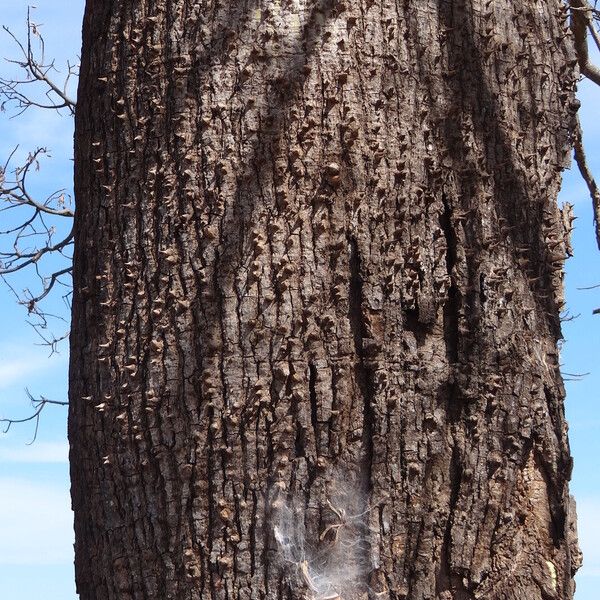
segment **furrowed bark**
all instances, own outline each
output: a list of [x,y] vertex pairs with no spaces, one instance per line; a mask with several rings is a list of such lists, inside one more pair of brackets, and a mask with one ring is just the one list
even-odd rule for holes
[[417,2],[302,0],[222,3],[184,0],[115,0],[87,5],[76,125],[76,217],[69,427],[78,591],[82,600],[312,598],[446,599],[571,599],[579,558],[567,485],[571,468],[557,348],[565,239],[556,199],[574,125],[575,58],[562,5],[558,0],[447,0]]

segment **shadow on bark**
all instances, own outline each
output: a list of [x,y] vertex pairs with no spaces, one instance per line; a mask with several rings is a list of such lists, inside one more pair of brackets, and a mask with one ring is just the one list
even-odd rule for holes
[[[477,184],[483,179],[475,161],[465,165],[464,158],[470,154],[464,138],[464,120],[460,121],[460,115],[468,115],[474,126],[476,138],[484,149],[487,174],[491,178],[497,225],[512,251],[513,264],[518,265],[525,257],[525,271],[536,306],[536,313],[543,316],[554,339],[561,338],[559,309],[551,294],[544,298],[543,291],[552,289],[552,276],[549,267],[548,249],[542,238],[545,203],[531,197],[532,187],[527,180],[527,172],[518,166],[519,160],[515,151],[515,141],[503,123],[500,101],[491,90],[481,49],[475,39],[476,34],[469,2],[437,0],[440,28],[447,34],[448,68],[456,74],[447,78],[445,87],[453,115],[439,109],[439,140],[452,161],[458,190],[459,206],[446,196],[442,228],[446,235],[449,251],[453,255],[457,236],[449,218],[452,213],[465,212],[473,217],[478,208],[473,202],[477,195]],[[467,218],[464,225],[467,246],[473,250],[472,258],[466,261],[468,295],[464,297],[453,282],[445,309],[445,327],[448,361],[458,363],[461,382],[476,377],[482,355],[490,350],[481,337],[461,335],[458,326],[461,306],[480,307],[485,297],[478,299],[473,296],[483,294],[477,257],[484,251],[481,241],[483,237],[475,218]],[[531,453],[535,453],[547,475],[548,493],[553,524],[554,544],[558,546],[565,537],[566,514],[564,486],[570,470],[568,452],[561,452],[558,473],[543,456],[533,450],[533,440],[525,440],[520,447],[521,467],[525,467]],[[439,590],[461,591],[466,599],[472,597],[451,565],[452,516],[449,517],[443,546]],[[464,414],[463,385],[450,384],[448,398],[448,414],[456,423]],[[460,479],[464,458],[455,445],[451,462],[451,480]],[[483,313],[479,310],[468,310],[471,331],[481,331]],[[460,495],[456,488],[451,495],[450,514],[454,511]],[[537,106],[528,106],[529,118],[535,122]],[[548,402],[549,411],[558,402],[556,398]],[[448,272],[452,272],[454,258],[448,263]]]

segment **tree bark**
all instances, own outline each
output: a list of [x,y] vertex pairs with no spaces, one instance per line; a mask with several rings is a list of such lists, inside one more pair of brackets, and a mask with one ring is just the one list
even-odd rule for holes
[[571,468],[558,353],[565,233],[556,200],[574,126],[576,60],[560,0],[424,0],[417,2],[378,0],[275,0],[224,2],[201,0],[108,0],[87,3],[76,126],[76,218],[69,427],[78,593],[83,600],[298,599],[527,600],[569,599],[579,558],[568,486]]

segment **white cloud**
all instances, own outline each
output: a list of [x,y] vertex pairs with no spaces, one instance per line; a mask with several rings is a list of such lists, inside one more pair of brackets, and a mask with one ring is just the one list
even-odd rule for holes
[[30,480],[0,477],[0,529],[2,540],[0,547],[0,565],[27,565],[70,564],[73,560],[73,522],[68,489],[54,485],[37,483]]
[[31,445],[21,444],[17,446],[7,447],[0,447],[0,462],[7,463],[68,463],[68,457],[69,447],[67,442],[47,442],[37,441]]
[[[6,389],[22,380],[25,381],[31,381],[31,375],[34,373],[40,373],[56,367],[66,359],[62,356],[49,358],[48,356],[41,355],[37,353],[29,356],[25,355],[10,359],[4,358],[9,352],[0,352],[0,356],[2,360],[0,363],[0,390]],[[14,356],[15,353],[10,353]]]

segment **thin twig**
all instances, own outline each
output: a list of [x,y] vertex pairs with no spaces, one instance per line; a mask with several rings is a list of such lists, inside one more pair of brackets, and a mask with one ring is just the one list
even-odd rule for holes
[[72,267],[68,267],[58,271],[51,274],[49,283],[45,287],[44,291],[37,296],[33,297],[26,301],[21,302],[27,304],[29,313],[33,312],[36,304],[47,296],[53,288],[57,281],[59,277],[68,273],[72,273]]
[[6,425],[3,431],[6,434],[14,424],[20,424],[32,421],[36,422],[33,438],[28,444],[29,445],[33,444],[37,437],[40,415],[46,405],[52,405],[67,406],[69,402],[61,401],[51,400],[42,396],[39,398],[34,398],[27,388],[25,391],[30,400],[32,405],[34,408],[34,412],[30,416],[20,419],[16,419],[4,418],[0,419],[0,423],[5,423]]
[[578,290],[591,290],[595,289],[600,288],[600,284],[596,284],[594,285],[585,287],[581,287],[575,288]]
[[[52,109],[59,110],[67,107],[72,115],[75,113],[76,101],[68,95],[67,90],[68,84],[71,78],[76,72],[76,67],[67,62],[68,72],[62,87],[55,83],[49,75],[51,70],[55,70],[53,61],[49,64],[44,64],[44,41],[36,25],[31,21],[29,8],[27,14],[27,45],[22,44],[9,28],[3,26],[4,31],[9,35],[18,47],[22,55],[22,59],[7,61],[19,65],[33,78],[20,81],[9,81],[0,79],[1,91],[9,101],[16,101],[21,109],[20,114],[32,106],[45,109]],[[35,81],[47,87],[46,96],[52,104],[44,104],[33,100],[26,94],[19,91],[19,87]],[[36,58],[31,39],[32,32],[40,41],[42,49],[40,60]],[[51,92],[58,97],[59,102],[52,101]]]
[[72,243],[74,234],[72,229],[69,234],[62,240],[58,243],[52,246],[49,245],[38,250],[32,253],[22,254],[18,257],[28,259],[12,267],[4,268],[0,268],[0,275],[10,274],[23,269],[30,265],[37,263],[41,257],[48,253],[58,252]]

